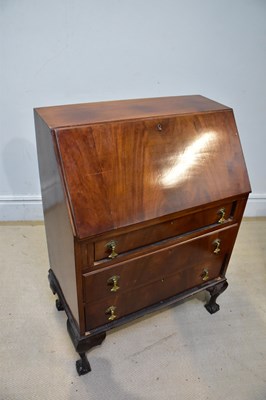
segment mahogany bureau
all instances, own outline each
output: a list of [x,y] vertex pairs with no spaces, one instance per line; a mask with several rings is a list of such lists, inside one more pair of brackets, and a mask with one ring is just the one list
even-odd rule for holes
[[206,308],[212,314],[220,309],[215,299],[228,287],[225,275],[250,190],[250,186],[232,109],[201,96],[181,96],[48,107],[35,109],[35,121],[39,167],[50,268],[49,277],[51,289],[59,297],[56,301],[57,309],[66,311],[68,331],[80,358],[76,363],[78,374],[85,374],[91,370],[85,352],[103,341],[108,330],[150,312],[188,297],[202,290],[207,290],[210,294]]

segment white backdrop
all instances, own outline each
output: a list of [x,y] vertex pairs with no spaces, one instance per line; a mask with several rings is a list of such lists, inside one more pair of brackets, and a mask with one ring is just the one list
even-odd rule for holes
[[0,220],[42,219],[41,203],[32,108],[40,106],[106,100],[190,94],[201,94],[233,108],[239,130],[253,191],[245,215],[266,215],[265,143],[266,87],[266,0],[102,0],[0,0],[0,154]]

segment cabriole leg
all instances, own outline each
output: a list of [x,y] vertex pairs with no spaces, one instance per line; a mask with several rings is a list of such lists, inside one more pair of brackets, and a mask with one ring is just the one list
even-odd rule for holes
[[65,300],[63,293],[57,280],[52,270],[50,268],[49,272],[48,277],[53,294],[57,294],[58,298],[56,301],[56,306],[58,310],[65,310],[68,318],[67,321],[67,328],[75,349],[79,355],[80,359],[76,361],[76,368],[79,375],[84,375],[91,371],[90,364],[86,356],[86,351],[90,350],[93,347],[101,344],[106,336],[106,332],[101,332],[94,335],[81,336],[78,329],[77,325]]
[[205,307],[210,314],[217,313],[215,312],[219,311],[220,307],[216,302],[217,297],[223,292],[225,291],[228,286],[227,280],[222,282],[214,286],[207,289],[206,289],[210,294],[211,296],[209,301],[205,306]]
[[91,371],[91,368],[88,360],[86,356],[86,351],[90,350],[93,347],[101,344],[106,336],[106,332],[102,332],[95,335],[91,335],[84,337],[80,337],[75,327],[75,324],[73,324],[72,320],[68,319],[67,322],[67,328],[73,344],[81,359],[76,362],[76,368],[79,375],[84,375]]

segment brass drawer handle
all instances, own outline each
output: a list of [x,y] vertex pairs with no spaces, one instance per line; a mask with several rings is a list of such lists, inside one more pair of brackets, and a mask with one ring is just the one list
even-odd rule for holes
[[113,306],[113,305],[109,307],[105,312],[105,314],[110,314],[109,318],[108,319],[109,321],[113,321],[113,320],[118,317],[115,314],[116,306]]
[[215,254],[219,254],[221,250],[220,245],[221,247],[221,241],[220,239],[216,239],[213,243],[213,244],[215,247],[215,248],[213,252]]
[[115,250],[117,243],[116,241],[112,240],[106,244],[106,247],[111,250],[111,252],[108,256],[108,258],[112,259],[118,256],[118,255],[115,251]]
[[226,211],[225,208],[221,208],[218,212],[217,214],[220,215],[220,219],[218,221],[219,224],[221,224],[225,222],[226,221],[225,216]]
[[120,287],[116,284],[118,284],[118,279],[119,281],[120,277],[121,276],[115,275],[111,277],[107,280],[107,284],[111,284],[114,286],[111,288],[111,292],[115,292],[119,290]]
[[207,268],[203,269],[203,271],[201,275],[201,277],[203,281],[207,281],[209,278],[209,273]]

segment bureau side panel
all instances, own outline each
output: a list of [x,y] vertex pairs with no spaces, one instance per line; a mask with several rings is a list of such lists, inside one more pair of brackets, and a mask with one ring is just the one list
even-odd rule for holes
[[53,138],[52,134],[46,125],[35,111],[35,124],[39,169],[42,197],[44,216],[46,235],[50,266],[56,276],[63,292],[67,303],[71,310],[74,318],[79,324],[79,317],[77,297],[75,264],[73,231],[60,175],[54,147]]

